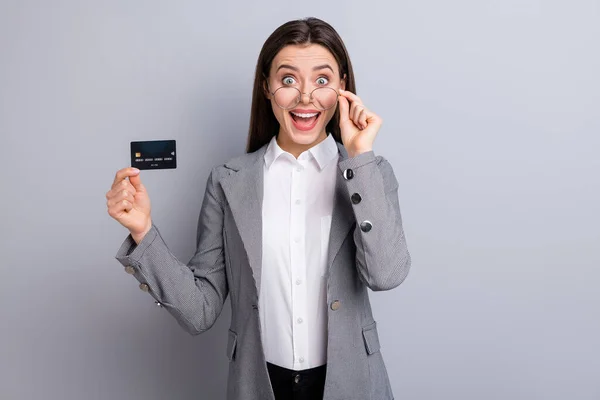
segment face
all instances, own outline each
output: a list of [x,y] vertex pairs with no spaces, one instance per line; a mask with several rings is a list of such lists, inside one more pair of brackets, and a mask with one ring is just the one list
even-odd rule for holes
[[[280,50],[272,62],[267,82],[268,86],[265,90],[267,97],[271,102],[274,114],[280,125],[278,137],[278,144],[285,150],[297,156],[304,151],[325,139],[327,135],[326,126],[334,114],[337,106],[337,92],[340,88],[345,90],[345,83],[340,74],[339,67],[332,53],[323,46],[316,44],[307,45],[289,45]],[[311,103],[310,93],[317,88],[329,88],[315,92]],[[300,92],[300,102],[296,105],[292,104]],[[326,110],[322,110],[330,105],[334,105]],[[278,90],[276,95],[271,94]]]

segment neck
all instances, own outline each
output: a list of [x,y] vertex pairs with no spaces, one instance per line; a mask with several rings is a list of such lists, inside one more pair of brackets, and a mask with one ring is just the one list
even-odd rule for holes
[[327,133],[324,131],[319,135],[315,141],[309,144],[303,144],[297,143],[291,140],[288,135],[283,134],[280,129],[280,132],[277,137],[277,142],[281,149],[291,154],[296,158],[298,158],[300,154],[318,144],[327,138]]

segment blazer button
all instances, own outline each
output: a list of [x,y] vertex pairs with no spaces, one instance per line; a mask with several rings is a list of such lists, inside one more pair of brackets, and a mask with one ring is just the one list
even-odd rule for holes
[[134,267],[129,265],[125,267],[125,271],[127,274],[134,275],[135,273],[136,272]]
[[339,309],[341,304],[339,300],[336,300],[331,303],[331,309],[334,310],[334,311]]
[[351,179],[354,177],[354,173],[352,169],[347,169],[343,171],[343,176],[346,180],[350,180]]
[[366,220],[368,221],[363,221],[360,225],[361,230],[364,232],[368,232],[372,229],[372,225],[370,221]]
[[361,194],[355,193],[351,196],[351,200],[353,204],[358,204],[360,203],[362,199],[360,195]]
[[149,286],[145,283],[141,283],[139,286],[139,287],[142,291],[147,292],[149,291]]

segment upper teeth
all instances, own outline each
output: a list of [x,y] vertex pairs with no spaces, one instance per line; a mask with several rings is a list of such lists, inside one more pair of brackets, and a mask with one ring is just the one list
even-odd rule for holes
[[317,113],[303,113],[291,112],[293,115],[304,118],[310,118],[315,116],[318,115],[318,111]]

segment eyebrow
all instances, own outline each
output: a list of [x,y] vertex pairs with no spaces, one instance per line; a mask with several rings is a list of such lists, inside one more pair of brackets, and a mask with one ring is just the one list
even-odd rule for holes
[[[334,72],[332,68],[329,64],[323,64],[313,67],[313,71],[315,71],[323,69],[330,69],[333,74]],[[277,73],[280,69],[285,68],[290,69],[299,72],[298,68],[294,66],[286,64],[281,64],[277,69]]]

